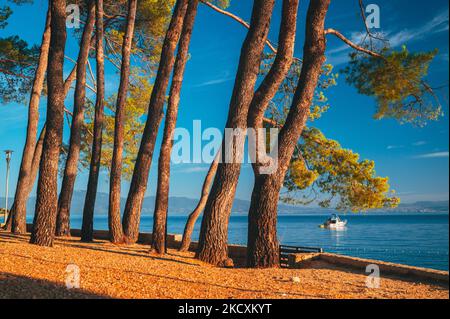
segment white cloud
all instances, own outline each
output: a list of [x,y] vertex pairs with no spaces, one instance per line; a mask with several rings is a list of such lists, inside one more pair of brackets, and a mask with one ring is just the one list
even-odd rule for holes
[[[419,40],[432,34],[435,34],[443,32],[448,32],[449,28],[449,11],[447,9],[434,17],[428,22],[419,28],[411,29],[406,29],[395,32],[392,31],[382,32],[382,36],[388,40],[391,47],[394,48]],[[349,61],[348,53],[351,49],[348,45],[344,44],[327,51],[328,57],[328,62],[336,66],[343,64]],[[365,34],[358,32],[351,32],[349,37],[352,42],[359,44],[365,36]]]
[[204,87],[216,85],[228,82],[235,79],[234,78],[233,75],[232,75],[230,70],[226,70],[222,72],[222,74],[216,76],[216,79],[206,81],[195,85],[192,85],[192,87],[198,88],[200,87]]
[[402,145],[389,145],[388,147],[387,145],[387,150],[390,150],[403,148],[405,147]]
[[408,42],[421,39],[422,38],[429,35],[447,31],[449,30],[449,13],[448,9],[445,11],[440,13],[427,23],[421,27],[416,29],[407,29],[394,33],[388,32],[386,35],[389,40],[391,47],[397,47],[405,44]]
[[214,80],[206,81],[202,83],[192,86],[194,87],[203,87],[215,85],[224,83],[229,81],[233,79],[229,77],[227,78],[223,78]]
[[416,156],[414,158],[418,159],[422,159],[439,158],[448,158],[449,156],[449,152],[447,151],[445,152],[441,152],[429,153]]
[[422,146],[427,144],[427,142],[425,141],[418,141],[414,143],[411,144],[414,146]]

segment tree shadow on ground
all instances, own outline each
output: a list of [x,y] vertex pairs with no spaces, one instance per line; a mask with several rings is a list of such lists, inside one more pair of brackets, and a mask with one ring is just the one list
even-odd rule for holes
[[64,285],[41,279],[34,279],[22,276],[18,276],[13,274],[0,272],[0,299],[104,299],[108,297],[104,296],[98,295],[82,289],[67,289]]
[[[127,246],[123,245],[115,245],[102,241],[95,241],[91,243],[84,243],[79,240],[79,238],[71,237],[65,238],[61,237],[55,239],[55,245],[102,252],[137,257],[142,257],[183,264],[196,267],[197,265],[188,261],[193,259],[192,257],[184,256],[178,256],[179,258],[187,260],[187,262],[169,257],[173,254],[167,254],[167,258],[162,255],[151,254],[150,249],[142,245],[131,245]],[[7,243],[29,243],[29,234],[25,235],[17,235],[6,232],[0,232],[0,241]]]
[[[182,264],[190,266],[199,266],[192,263],[179,260],[171,258],[165,258],[164,255],[159,255],[151,254],[149,250],[143,250],[141,249],[130,252],[130,248],[124,251],[119,248],[119,250],[115,249],[111,249],[111,247],[98,247],[98,243],[94,246],[88,246],[85,244],[81,245],[73,244],[67,244],[68,247],[98,251],[103,252],[129,256],[136,257],[141,257],[150,258],[156,260],[171,262]],[[179,257],[182,258],[184,257]]]

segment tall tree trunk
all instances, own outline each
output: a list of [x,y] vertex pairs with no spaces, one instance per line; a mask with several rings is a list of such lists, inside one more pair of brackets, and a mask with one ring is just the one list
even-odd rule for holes
[[[261,174],[259,170],[260,165],[266,164],[265,158],[266,138],[265,134],[261,136],[258,130],[263,127],[264,114],[268,107],[270,102],[274,97],[287,74],[291,65],[293,58],[299,0],[283,0],[282,18],[279,35],[278,51],[274,62],[269,72],[256,92],[250,107],[248,118],[248,126],[255,129],[256,133],[256,143],[255,147],[256,153],[255,163],[253,165],[256,183],[254,187],[258,189],[262,187],[259,183],[258,178]],[[264,256],[266,265],[275,266],[279,265],[278,246],[279,246],[276,235],[270,234],[265,237],[267,241],[265,245],[271,248],[272,254]],[[265,206],[267,210],[276,209],[279,195],[275,193],[265,194],[267,200],[259,204]],[[267,229],[271,229],[276,228],[276,218],[262,221]],[[250,267],[255,265],[249,263]],[[262,232],[267,231],[263,228]],[[249,261],[253,259],[248,258]]]
[[66,0],[50,0],[49,4],[51,8],[51,36],[47,74],[48,94],[47,116],[46,123],[47,126],[40,165],[35,214],[30,242],[42,246],[52,246],[56,227],[57,203],[57,182],[59,154],[62,141],[62,137],[64,114],[64,83],[63,74],[64,54],[66,39]]
[[89,242],[93,240],[93,226],[94,212],[101,162],[102,136],[104,112],[105,83],[104,76],[104,52],[103,45],[104,33],[103,18],[104,14],[103,9],[103,0],[96,0],[96,57],[97,89],[94,124],[94,133],[92,151],[88,184],[83,214],[83,218],[81,236],[81,240],[85,242]]
[[307,14],[306,29],[302,69],[298,84],[286,122],[279,134],[279,158],[277,171],[271,175],[257,175],[252,195],[249,216],[248,249],[247,264],[251,267],[275,267],[279,265],[279,249],[277,237],[277,204],[279,200],[279,194],[296,145],[304,128],[309,115],[310,108],[325,59],[325,51],[326,45],[324,29],[324,23],[330,0],[311,1]]
[[27,192],[29,195],[31,192],[35,182],[39,171],[39,165],[42,154],[43,147],[45,135],[46,133],[46,126],[45,124],[40,133],[39,138],[36,145],[34,153],[33,158],[31,173],[32,183],[30,183]]
[[130,59],[136,14],[137,0],[129,0],[128,5],[128,13],[126,30],[122,50],[122,61],[120,82],[116,107],[115,120],[115,130],[113,155],[111,169],[109,203],[109,222],[110,240],[114,243],[120,243],[124,241],[123,231],[121,221],[121,211],[120,207],[121,187],[122,162],[124,138],[124,125],[126,101],[129,81],[130,65]]
[[210,167],[205,179],[202,189],[202,193],[199,202],[193,212],[189,216],[185,226],[181,245],[179,250],[183,252],[188,251],[190,247],[192,234],[197,220],[200,215],[203,211],[206,205],[208,198],[212,182],[217,171],[218,166],[221,155],[219,151]]
[[[26,204],[30,194],[34,186],[39,169],[39,166],[42,153],[44,139],[46,131],[46,125],[44,125],[40,132],[39,137],[36,144],[33,156],[31,167],[30,180],[26,190],[23,194],[23,201],[24,199]],[[71,83],[75,80],[76,76],[76,65],[67,78],[64,84],[64,92],[65,98],[70,91]],[[12,231],[12,217],[11,213],[8,217],[7,224],[2,228],[7,231]],[[14,202],[11,211],[15,210],[14,206],[15,204]]]
[[274,97],[290,69],[293,59],[296,33],[298,8],[299,4],[299,0],[283,0],[282,17],[279,34],[278,47],[274,62],[268,73],[255,93],[249,109],[248,120],[248,127],[257,129],[263,127],[264,114],[268,107],[270,102]]
[[178,0],[175,6],[174,11],[163,45],[159,67],[152,93],[149,106],[149,112],[135,166],[125,207],[123,225],[127,243],[132,243],[136,242],[138,238],[142,201],[146,191],[148,181],[148,177],[153,155],[156,139],[163,114],[163,110],[168,86],[172,69],[175,61],[175,50],[182,31],[183,23],[189,0]]
[[78,169],[78,164],[80,152],[81,140],[81,133],[84,122],[84,114],[86,90],[86,66],[89,56],[91,35],[93,31],[95,19],[95,4],[94,0],[89,0],[88,9],[88,17],[83,31],[77,63],[77,76],[74,100],[74,104],[69,147],[58,204],[58,210],[56,232],[56,236],[70,236],[70,210],[73,191]]
[[[241,164],[239,159],[233,158],[232,162],[220,163],[215,178],[204,212],[200,234],[199,245],[196,256],[201,260],[216,265],[222,265],[228,261],[228,224],[240,172]],[[262,55],[267,37],[274,5],[274,0],[255,0],[252,13],[251,26],[242,48],[239,66],[232,98],[231,100],[226,128],[246,130],[247,126],[247,117],[250,104],[254,95],[254,89],[259,71]],[[234,155],[242,156],[243,150],[242,135],[236,145],[230,146],[223,142],[223,150],[224,158]],[[232,147],[234,154],[227,154]]]
[[162,254],[166,252],[167,218],[168,212],[170,174],[170,164],[173,141],[173,135],[176,126],[180,96],[186,63],[188,59],[189,47],[198,7],[198,0],[190,0],[183,24],[183,28],[178,47],[178,51],[173,74],[165,122],[165,126],[162,144],[160,152],[158,172],[158,180],[154,216],[154,220],[152,238],[152,249],[157,253]]
[[31,173],[34,151],[36,146],[36,142],[39,119],[39,104],[45,78],[47,67],[51,33],[51,11],[49,7],[47,14],[45,29],[43,34],[38,63],[32,88],[28,112],[28,120],[26,140],[23,152],[14,201],[11,212],[12,220],[12,232],[18,234],[22,234],[26,232],[26,208],[28,197],[27,189],[29,188],[29,185],[35,183]]

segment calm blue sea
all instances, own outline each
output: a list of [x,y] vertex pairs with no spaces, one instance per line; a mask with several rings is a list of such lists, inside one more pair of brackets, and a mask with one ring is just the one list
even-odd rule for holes
[[[329,216],[317,215],[279,216],[278,229],[279,239],[282,244],[317,247],[322,247],[325,251],[366,258],[382,260],[416,266],[445,270],[449,270],[449,214],[421,214],[399,215],[383,214],[371,215],[345,215],[340,217],[349,221],[346,229],[341,231],[331,231],[317,227]],[[229,229],[229,242],[233,244],[246,244],[247,228],[247,218],[243,216],[232,216]],[[187,217],[174,216],[169,218],[169,233],[175,233],[182,234]],[[152,217],[143,217],[141,225],[141,232],[152,232]],[[97,217],[95,221],[95,229],[107,229],[107,217]],[[72,228],[79,228],[81,224],[81,218],[75,216],[72,221]],[[197,240],[200,226],[200,220],[196,226],[194,235]]]

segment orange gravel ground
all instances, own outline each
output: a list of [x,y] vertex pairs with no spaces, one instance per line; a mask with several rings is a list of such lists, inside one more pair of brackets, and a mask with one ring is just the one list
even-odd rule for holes
[[[365,274],[357,273],[317,261],[309,269],[280,269],[258,270],[240,268],[230,269],[221,269],[204,264],[194,259],[192,253],[182,253],[172,250],[165,256],[149,255],[149,247],[141,245],[127,246],[117,246],[101,241],[91,244],[80,243],[77,238],[57,240],[53,248],[40,247],[28,244],[29,236],[16,236],[0,231],[0,298],[193,298],[197,299],[212,298],[259,298],[442,298],[449,298],[448,286],[437,286],[432,284],[411,282],[390,278],[382,278],[380,289],[367,289],[365,283]],[[69,290],[65,287],[66,268],[70,263],[80,267],[81,289]],[[299,283],[293,282],[293,276],[300,279]]]

